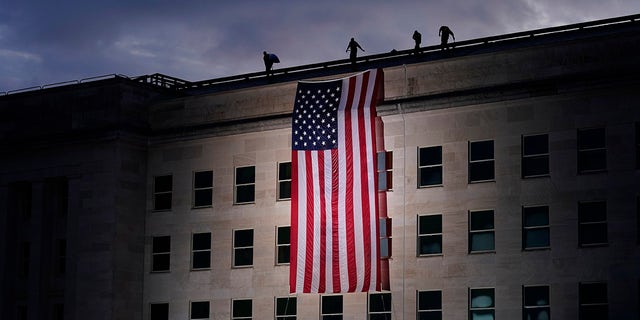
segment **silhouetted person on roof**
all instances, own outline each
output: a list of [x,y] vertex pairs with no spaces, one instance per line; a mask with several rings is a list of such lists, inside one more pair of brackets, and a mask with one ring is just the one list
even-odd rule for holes
[[278,57],[274,54],[272,53],[268,53],[265,51],[263,51],[263,58],[265,66],[267,76],[270,76],[272,69],[273,63],[279,63],[280,61]]
[[355,66],[357,55],[357,50],[358,48],[364,52],[365,50],[353,39],[355,38],[351,38],[350,42],[348,44],[346,51],[350,51],[350,58],[352,66],[356,67]]
[[454,34],[448,26],[441,26],[439,30],[439,35],[441,38],[441,42],[442,50],[443,50],[447,49],[448,39],[449,41],[449,36],[450,34],[455,42],[455,38]]
[[415,30],[413,34],[412,38],[415,42],[414,52],[416,55],[420,53],[421,49],[420,50],[421,40],[421,33],[416,30]]

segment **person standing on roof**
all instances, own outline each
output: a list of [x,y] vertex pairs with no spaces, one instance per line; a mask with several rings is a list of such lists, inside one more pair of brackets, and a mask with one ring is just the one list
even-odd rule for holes
[[268,76],[272,73],[272,69],[273,63],[278,63],[280,62],[279,58],[276,55],[272,53],[268,53],[265,51],[263,51],[263,59],[265,66],[266,71],[265,71],[267,76]]
[[443,50],[447,49],[448,39],[449,41],[449,36],[450,34],[455,42],[455,38],[454,34],[448,26],[441,26],[439,30],[439,35],[441,38],[441,42],[442,50]]
[[412,38],[415,42],[414,52],[416,55],[420,53],[421,49],[420,50],[421,40],[421,33],[416,30],[415,30],[413,34]]
[[365,50],[355,41],[353,37],[352,37],[349,43],[345,52],[350,51],[350,57],[351,63],[354,67],[355,66],[357,55],[357,50],[358,48],[364,52]]

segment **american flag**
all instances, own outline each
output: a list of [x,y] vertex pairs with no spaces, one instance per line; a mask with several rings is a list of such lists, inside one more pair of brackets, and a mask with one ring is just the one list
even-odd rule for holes
[[329,81],[303,82],[298,83],[292,120],[292,182],[290,287],[290,293],[329,293],[371,291],[380,289],[379,238],[378,234],[375,123],[377,102],[383,95],[383,74],[381,69],[365,71],[347,78]]

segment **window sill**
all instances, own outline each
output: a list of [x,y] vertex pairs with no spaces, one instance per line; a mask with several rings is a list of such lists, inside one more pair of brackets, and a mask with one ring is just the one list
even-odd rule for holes
[[485,180],[469,181],[468,184],[478,184],[483,183],[494,182],[494,183],[496,182],[495,178],[493,179]]
[[419,254],[415,257],[420,258],[424,258],[437,257],[441,257],[445,255],[442,253],[434,253],[432,254]]
[[483,251],[471,251],[468,253],[469,255],[484,254],[491,254],[491,253],[495,254],[496,252],[496,250],[487,250]]
[[443,184],[435,184],[433,185],[428,185],[418,186],[418,189],[422,189],[435,188],[442,187],[445,185]]

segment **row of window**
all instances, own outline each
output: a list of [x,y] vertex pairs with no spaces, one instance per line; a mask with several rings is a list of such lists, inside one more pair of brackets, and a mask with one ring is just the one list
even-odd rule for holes
[[[595,319],[604,320],[608,319],[608,291],[606,282],[593,282],[589,283],[579,283],[579,319]],[[527,285],[522,287],[522,319],[526,320],[535,319],[551,319],[550,285]],[[468,288],[468,320],[495,319],[495,310],[497,305],[495,288],[491,287]],[[416,294],[416,320],[443,320],[442,290],[418,290]],[[368,320],[392,320],[392,295],[388,292],[381,293],[369,293],[367,306]],[[342,320],[344,315],[343,295],[320,295],[320,320]],[[276,297],[274,303],[274,320],[297,320],[297,297]],[[232,299],[231,304],[231,319],[253,319],[252,299]],[[209,319],[211,315],[209,301],[191,301],[190,306],[190,319]],[[150,320],[169,320],[169,303],[151,303],[150,308]]]
[[[604,127],[580,129],[577,132],[577,168],[579,174],[605,171],[607,167],[606,131]],[[523,135],[521,139],[521,178],[548,176],[550,172],[549,159],[549,134],[537,134],[535,135]],[[468,146],[468,183],[495,181],[494,139],[482,141],[469,141]],[[442,146],[418,147],[418,188],[443,185],[443,167]],[[255,201],[255,166],[235,167],[234,190],[234,204],[252,203]],[[213,191],[213,171],[199,171],[193,173],[192,208],[212,207]],[[170,210],[172,205],[172,175],[161,175],[154,178],[154,197],[153,206],[154,210]],[[392,190],[392,152],[380,152],[378,156],[378,177],[380,190]],[[291,198],[291,162],[278,163],[277,200],[286,200]],[[636,168],[640,169],[640,124],[636,124]]]

